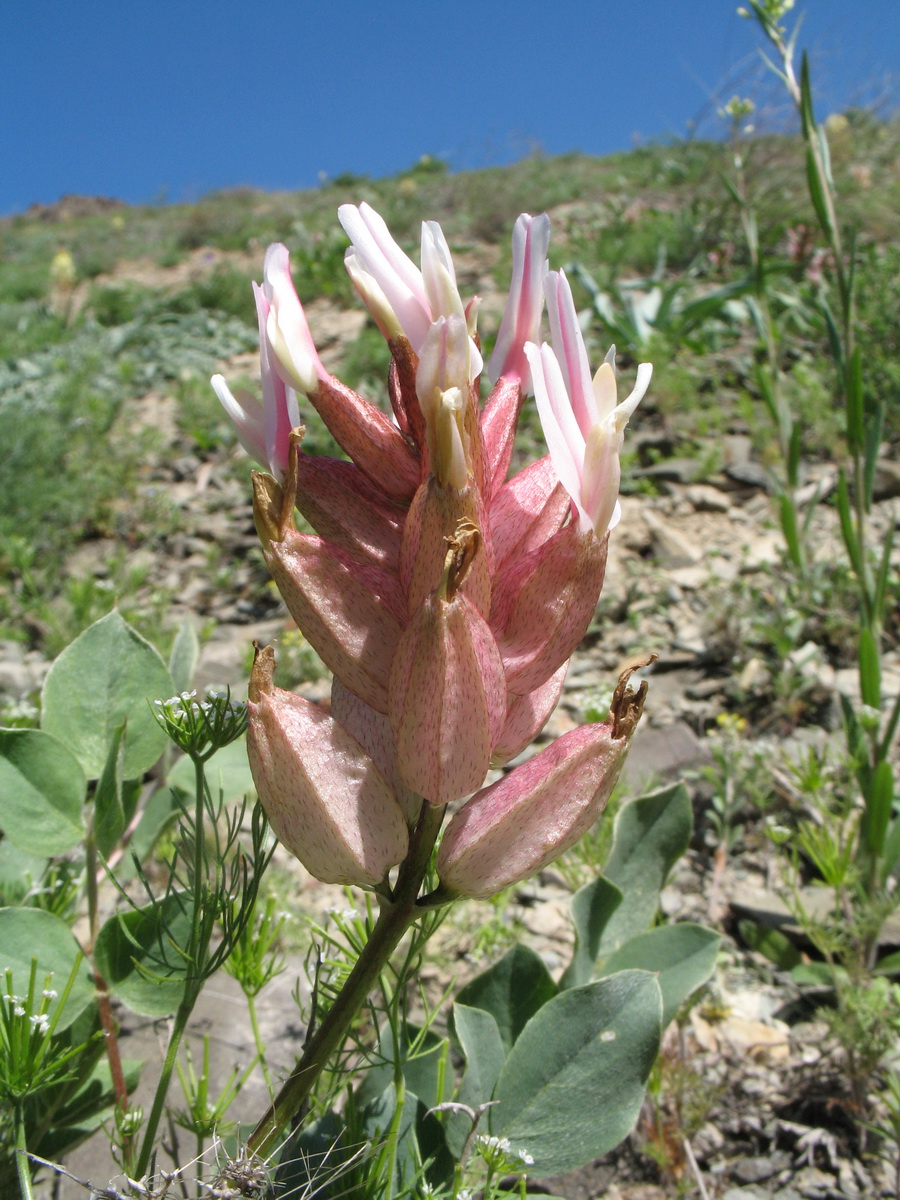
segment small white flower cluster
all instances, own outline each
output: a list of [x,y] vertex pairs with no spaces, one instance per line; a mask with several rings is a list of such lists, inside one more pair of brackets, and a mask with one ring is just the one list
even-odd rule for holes
[[25,1011],[23,998],[14,994],[5,994],[3,998],[12,1008],[13,1015],[18,1016],[25,1016]]
[[243,733],[247,723],[248,707],[246,701],[232,701],[229,692],[208,689],[203,700],[198,699],[196,690],[184,691],[165,700],[154,700],[155,715],[160,724],[179,748],[194,757],[208,758],[212,753],[233,741]]
[[520,1163],[525,1166],[531,1166],[534,1162],[533,1156],[523,1149],[513,1152],[509,1138],[481,1134],[476,1138],[476,1147],[481,1156],[487,1159],[503,1159],[508,1167],[512,1168],[516,1162]]
[[337,922],[343,921],[347,922],[359,919],[359,913],[356,908],[351,907],[343,908],[336,906],[331,906],[326,909],[326,914]]
[[222,709],[224,702],[225,715],[231,716],[243,713],[246,708],[246,701],[231,701],[225,692],[211,688],[206,691],[206,700],[197,701],[197,690],[184,691],[166,700],[155,700],[155,705],[165,710],[168,716],[174,720],[183,720],[189,713],[195,715],[208,714],[215,708]]
[[42,1034],[48,1033],[50,1023],[50,1017],[45,1013],[40,1013],[35,1015],[30,1016],[29,1020],[33,1028]]

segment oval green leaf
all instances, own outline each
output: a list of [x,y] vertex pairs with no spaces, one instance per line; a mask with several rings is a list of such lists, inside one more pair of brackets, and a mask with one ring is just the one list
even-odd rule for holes
[[692,826],[692,814],[690,798],[684,785],[679,783],[648,794],[626,804],[618,813],[614,824],[613,845],[603,871],[605,878],[621,890],[625,898],[611,915],[603,929],[598,950],[600,957],[605,958],[634,936],[644,932],[651,926],[657,913],[660,891],[673,865],[688,847]]
[[655,973],[663,996],[663,1029],[672,1020],[681,1003],[708,979],[713,971],[721,938],[715,931],[696,924],[686,922],[667,926],[660,926],[628,941],[606,961],[602,973],[604,977],[626,969],[640,969]]
[[518,943],[490,968],[469,982],[458,993],[456,1002],[489,1012],[495,1019],[504,1047],[510,1048],[528,1021],[548,1001],[556,995],[557,988],[541,958],[535,951]]
[[190,934],[192,912],[189,899],[181,893],[170,893],[162,903],[112,916],[98,934],[95,950],[95,961],[110,990],[135,1013],[151,1017],[165,1017],[176,1009],[182,998],[187,961],[177,948],[187,946]]
[[613,1148],[629,1133],[640,1111],[647,1079],[659,1049],[662,1005],[661,992],[654,976],[644,971],[625,971],[601,981],[566,990],[544,1005],[523,1030],[507,1059],[494,1092],[495,1105],[490,1110],[491,1133],[508,1138],[514,1147],[523,1149],[534,1157],[534,1175],[543,1176],[575,1169]]
[[[53,914],[35,908],[0,908],[0,945],[2,952],[0,982],[6,987],[5,969],[11,969],[14,994],[24,996],[28,989],[32,959],[37,958],[37,988],[43,990],[48,973],[52,974],[51,988],[61,996],[75,964],[81,953],[77,942],[66,923]],[[92,1002],[96,993],[87,961],[82,961],[56,1029],[66,1029]],[[53,1013],[55,1007],[52,1003],[48,1012]]]
[[173,687],[169,673],[157,651],[114,610],[82,633],[54,662],[44,684],[42,699],[42,727],[58,738],[75,754],[89,780],[100,778],[117,726],[128,720],[123,773],[128,780],[142,775],[159,758],[167,740],[148,703],[172,695]]
[[0,827],[11,842],[24,851],[49,857],[70,850],[81,841],[85,833],[82,814],[86,790],[86,780],[80,764],[67,747],[51,735],[40,729],[0,730]]

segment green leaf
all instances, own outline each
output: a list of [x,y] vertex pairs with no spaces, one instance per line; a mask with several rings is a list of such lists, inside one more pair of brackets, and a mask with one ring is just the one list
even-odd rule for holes
[[69,749],[54,737],[42,730],[23,729],[19,730],[0,730],[0,824],[6,837],[23,851],[50,856],[66,852],[78,844],[85,835],[82,811],[85,799],[86,781],[80,765]]
[[874,857],[880,857],[884,851],[885,841],[893,807],[893,776],[891,764],[886,760],[881,760],[876,766],[872,775],[870,786],[864,796],[865,809],[861,826],[861,831],[868,850]]
[[[0,982],[5,986],[5,968],[11,968],[13,978],[13,993],[25,996],[28,986],[32,959],[37,958],[37,984],[43,989],[45,976],[51,972],[53,976],[51,987],[61,995],[81,951],[69,927],[61,918],[39,909],[29,908],[0,908],[0,971]],[[56,1029],[65,1029],[93,1002],[95,994],[93,979],[87,963],[82,962]],[[55,1006],[52,1002],[49,1011],[53,1013]]]
[[[411,1090],[405,1090],[403,1097],[403,1108],[392,1134],[395,1141],[393,1149],[393,1178],[389,1180],[388,1195],[408,1193],[408,1186],[415,1177],[419,1160],[415,1128],[420,1103],[418,1097]],[[387,1135],[395,1116],[397,1105],[396,1087],[390,1082],[381,1094],[367,1104],[363,1113],[362,1136],[370,1143],[377,1154],[379,1148],[386,1147]],[[317,1189],[313,1194],[318,1195]]]
[[662,1027],[666,1027],[675,1015],[682,1002],[708,980],[714,968],[721,938],[715,931],[696,924],[684,922],[671,925],[660,926],[631,939],[607,959],[601,974],[606,977],[626,969],[642,969],[656,974],[663,1000]]
[[366,1074],[357,1091],[359,1104],[367,1105],[381,1095],[393,1080],[396,1060],[402,1064],[402,1074],[406,1087],[420,1097],[429,1108],[449,1098],[452,1086],[451,1073],[447,1066],[448,1040],[429,1030],[423,1034],[420,1028],[408,1022],[401,1032],[401,1043],[399,1054],[395,1053],[393,1033],[390,1023],[385,1023],[380,1032],[377,1062]]
[[809,986],[821,989],[833,989],[835,985],[835,975],[832,967],[823,962],[800,963],[792,970],[791,975],[793,982],[800,986]]
[[610,918],[622,901],[623,895],[621,890],[601,875],[585,885],[573,896],[570,907],[575,931],[575,943],[572,958],[559,983],[560,990],[589,982],[593,975],[603,933]]
[[112,916],[100,930],[95,947],[95,963],[111,991],[136,1014],[161,1018],[172,1013],[181,1001],[187,963],[177,948],[187,946],[190,932],[192,913],[189,897],[182,893],[170,893],[160,904]]
[[278,1170],[275,1183],[279,1195],[315,1197],[315,1200],[336,1200],[347,1195],[346,1164],[360,1146],[348,1147],[346,1129],[342,1118],[330,1110],[312,1123],[304,1124],[286,1146]]
[[802,449],[802,428],[799,422],[794,424],[791,429],[788,450],[787,473],[787,480],[790,488],[796,488],[799,480],[799,468]]
[[173,691],[178,694],[190,690],[199,655],[199,642],[190,617],[185,617],[180,626],[171,650],[168,667],[173,684]]
[[793,495],[788,492],[782,492],[779,498],[779,515],[781,528],[790,560],[795,568],[801,569],[803,564],[803,557],[802,546],[798,529],[796,508]]
[[881,700],[880,656],[875,637],[870,627],[864,626],[860,629],[859,640],[859,670],[861,698],[864,704],[877,710],[881,708]]
[[861,355],[860,347],[856,347],[851,357],[847,374],[846,425],[848,447],[852,455],[862,451],[864,436],[864,402]]
[[874,973],[878,975],[893,975],[900,974],[900,951],[896,951],[885,956],[878,960],[874,968]]
[[836,494],[836,502],[844,543],[854,571],[861,584],[865,582],[866,574],[858,541],[851,516],[849,493],[844,470],[839,470]]
[[47,866],[47,856],[27,852],[15,845],[9,837],[5,837],[0,840],[0,906],[15,906],[21,903],[27,894],[41,881]]
[[612,953],[632,937],[647,930],[656,917],[660,892],[672,867],[688,847],[692,826],[692,814],[689,795],[684,785],[679,783],[638,798],[622,807],[615,820],[611,852],[603,874],[623,892],[624,900],[608,920],[601,938],[598,955],[605,957]]
[[[205,768],[206,778],[214,797],[221,788],[225,803],[242,798],[246,795],[255,795],[255,787],[249,766],[245,737],[241,737],[215,753],[208,761]],[[182,755],[168,774],[167,781],[171,786],[178,787],[191,797],[195,792],[195,772],[193,763],[189,756]]]
[[557,988],[541,958],[527,946],[516,944],[498,962],[464,986],[457,995],[456,1003],[484,1010],[494,1016],[503,1044],[507,1049],[512,1046],[531,1017],[556,995]]
[[147,702],[171,696],[172,684],[168,671],[155,649],[123,620],[115,610],[90,627],[59,655],[53,664],[44,684],[42,700],[42,727],[65,743],[77,757],[89,779],[98,779],[105,766],[109,746],[116,728],[127,718],[128,727],[124,763],[124,777],[131,779],[142,775],[159,757],[167,741]]
[[494,1095],[497,1104],[489,1110],[491,1133],[509,1138],[514,1147],[524,1149],[534,1157],[534,1174],[540,1176],[564,1172],[581,1166],[616,1146],[630,1131],[639,1113],[648,1076],[659,1049],[662,1003],[660,989],[654,976],[642,971],[626,971],[600,981],[564,991],[546,1004],[526,1026],[503,1067]]
[[791,970],[802,962],[800,951],[780,930],[747,920],[738,922],[738,929],[741,937],[745,944],[764,956],[782,970]]
[[124,740],[126,725],[124,721],[113,733],[108,756],[94,795],[94,836],[98,850],[106,859],[119,842],[125,827],[125,816],[122,798],[125,747]]
[[[457,1002],[453,1006],[453,1026],[466,1061],[466,1067],[457,1098],[459,1102],[474,1109],[490,1100],[506,1056],[506,1051],[496,1021],[489,1012]],[[445,1132],[447,1145],[455,1156],[459,1157],[472,1127],[471,1121],[464,1112],[448,1112],[445,1117]]]

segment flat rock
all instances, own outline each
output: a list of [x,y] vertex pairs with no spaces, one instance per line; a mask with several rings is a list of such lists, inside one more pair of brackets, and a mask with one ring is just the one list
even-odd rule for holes
[[720,489],[706,484],[693,484],[686,489],[685,494],[686,499],[697,512],[727,513],[731,506],[731,501]]
[[622,777],[629,791],[638,792],[682,772],[688,768],[709,763],[711,759],[709,751],[687,724],[679,721],[664,727],[656,728],[640,725],[634,737],[633,743],[624,767]]
[[660,565],[666,568],[681,568],[694,566],[700,562],[705,554],[703,548],[690,540],[652,510],[647,509],[643,515],[651,536],[654,553]]

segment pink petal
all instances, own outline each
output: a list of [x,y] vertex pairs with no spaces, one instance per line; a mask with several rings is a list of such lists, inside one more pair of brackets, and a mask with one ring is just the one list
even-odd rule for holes
[[404,859],[408,849],[407,825],[402,812],[385,778],[360,745],[339,723],[314,704],[273,686],[274,656],[269,648],[259,653],[252,678],[247,745],[251,770],[260,799],[276,835],[316,878],[324,882],[373,886],[381,882],[390,868]]
[[531,364],[535,399],[545,438],[558,476],[579,513],[580,523],[584,532],[590,525],[582,508],[581,487],[585,442],[573,414],[559,364],[551,348],[545,343],[541,349],[529,344],[525,350]]
[[569,496],[559,482],[552,460],[549,455],[526,467],[510,479],[493,497],[489,509],[491,534],[497,573],[502,573],[513,556],[518,558],[539,546],[559,530],[571,508]]
[[338,210],[339,220],[353,244],[353,249],[363,269],[371,275],[383,293],[407,337],[416,351],[422,343],[432,320],[421,272],[396,243],[380,215],[366,203],[357,207],[343,204]]
[[633,732],[641,715],[646,691],[646,683],[636,693],[627,685],[631,670],[620,677],[611,708],[611,720],[604,724],[587,725],[567,733],[543,751],[472,797],[450,822],[443,837],[437,860],[438,873],[445,887],[467,897],[485,898],[536,873],[572,846],[593,826],[605,807],[625,759]]
[[490,623],[502,655],[509,689],[517,694],[525,694],[543,685],[571,655],[583,637],[594,614],[602,587],[607,555],[607,539],[599,540],[591,532],[583,536],[575,523],[569,523],[540,547],[512,563],[506,571],[495,580]]
[[544,281],[552,345],[561,369],[566,392],[570,398],[572,412],[583,437],[599,419],[588,360],[570,286],[564,272],[548,272]]
[[509,295],[489,367],[490,378],[498,382],[505,377],[515,380],[523,392],[531,391],[529,366],[524,356],[525,342],[538,342],[543,299],[542,283],[546,268],[550,234],[550,222],[546,214],[535,217],[522,213],[515,223],[513,234],[513,269]]
[[279,480],[283,479],[287,468],[290,450],[289,436],[291,431],[300,424],[299,409],[295,393],[276,372],[266,332],[266,327],[270,306],[263,289],[254,283],[253,290],[257,310],[260,342],[260,368],[263,397],[266,464],[273,475]]
[[286,382],[304,392],[311,392],[324,371],[311,335],[304,311],[295,290],[290,272],[288,249],[283,244],[275,243],[268,247],[265,258],[263,292],[269,306],[265,324],[265,337],[273,353],[270,366],[280,371]]
[[240,444],[247,454],[263,468],[269,468],[265,434],[265,415],[263,407],[259,400],[250,393],[241,389],[233,394],[222,374],[217,374],[211,377],[211,384],[219,400],[233,424]]
[[540,732],[555,709],[562,691],[568,667],[568,660],[542,686],[523,696],[508,693],[506,723],[493,750],[491,762],[492,767],[502,766],[531,744]]
[[387,712],[387,689],[390,667],[401,633],[406,604],[395,577],[373,566],[363,566],[344,551],[322,539],[288,530],[282,541],[272,540],[263,548],[268,567],[293,619],[324,662],[348,687],[378,711]]
[[485,621],[461,591],[449,600],[437,594],[425,601],[413,617],[400,640],[391,669],[389,689],[389,716],[395,737],[400,774],[407,786],[434,804],[446,804],[472,792],[482,784],[489,765],[492,745],[499,736],[505,719],[506,689],[499,652]]

